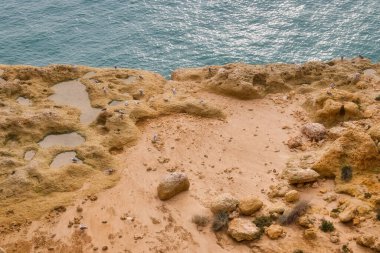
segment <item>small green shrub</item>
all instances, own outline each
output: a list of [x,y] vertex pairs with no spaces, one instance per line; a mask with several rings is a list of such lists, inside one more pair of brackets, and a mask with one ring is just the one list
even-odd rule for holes
[[366,199],[370,199],[372,196],[372,194],[368,192],[367,191],[364,195],[364,196]]
[[207,226],[207,225],[209,222],[209,218],[206,216],[198,215],[194,215],[192,218],[192,222],[198,226],[203,227]]
[[335,208],[331,210],[331,212],[338,213],[341,211],[337,208]]
[[229,216],[228,212],[224,211],[222,211],[215,214],[214,219],[212,224],[212,228],[215,232],[220,230],[226,226],[228,224]]
[[328,221],[324,219],[322,219],[321,222],[322,222],[320,226],[320,229],[324,232],[330,232],[335,230],[335,228],[332,222]]
[[271,225],[273,221],[273,218],[271,216],[267,216],[263,215],[263,216],[256,217],[254,221],[253,222],[257,227],[262,228],[267,227]]
[[351,166],[345,165],[341,168],[341,179],[346,182],[351,180],[352,178],[352,170]]

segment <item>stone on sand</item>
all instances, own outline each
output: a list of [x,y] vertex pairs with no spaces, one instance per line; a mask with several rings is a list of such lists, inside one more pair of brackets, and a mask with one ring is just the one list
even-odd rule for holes
[[157,188],[157,192],[158,196],[161,200],[167,200],[173,197],[179,193],[188,190],[190,186],[189,180],[186,174],[181,172],[173,172],[175,173],[170,173],[163,177]]
[[228,234],[233,238],[238,241],[248,240],[252,240],[257,239],[260,233],[260,229],[251,221],[240,218],[235,218],[229,223],[228,228]]
[[290,169],[286,170],[285,175],[285,176],[290,184],[297,184],[302,183],[313,182],[317,180],[319,176],[319,174],[315,171],[311,169],[305,169],[297,168],[295,169]]
[[285,200],[290,203],[295,202],[299,200],[300,196],[299,192],[295,190],[292,190],[288,192],[285,195]]
[[257,211],[260,210],[263,205],[263,202],[259,199],[257,197],[251,196],[247,196],[249,197],[245,197],[239,200],[239,205],[240,213],[244,215],[251,215]]
[[273,224],[267,228],[265,229],[265,233],[271,240],[277,239],[283,236],[284,234],[284,230],[282,226]]
[[223,193],[214,198],[211,203],[211,211],[214,213],[222,212],[223,211],[230,212],[234,211],[237,207],[239,203],[239,201],[229,193]]
[[326,129],[322,124],[318,123],[307,123],[302,127],[301,132],[305,135],[311,140],[319,141],[325,138],[326,134]]

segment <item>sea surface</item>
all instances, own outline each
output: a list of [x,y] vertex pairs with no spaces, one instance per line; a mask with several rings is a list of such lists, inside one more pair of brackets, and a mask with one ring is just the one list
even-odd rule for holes
[[63,63],[96,66],[116,66],[152,70],[168,76],[172,70],[183,67],[191,67],[207,65],[216,65],[234,62],[243,62],[257,64],[279,62],[296,63],[312,60],[326,60],[340,56],[353,57],[360,54],[375,61],[380,61],[380,0],[233,0],[59,0],[0,0],[0,64],[27,64],[40,66],[55,63]]

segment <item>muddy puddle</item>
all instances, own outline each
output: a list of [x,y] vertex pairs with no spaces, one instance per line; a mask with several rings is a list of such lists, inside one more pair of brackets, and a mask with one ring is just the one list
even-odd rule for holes
[[111,106],[116,106],[121,104],[123,101],[116,100],[113,100],[107,104]]
[[20,104],[23,105],[27,105],[25,106],[31,105],[31,101],[28,99],[24,97],[18,97],[16,101]]
[[57,155],[55,157],[50,165],[50,166],[52,169],[56,169],[64,166],[67,165],[75,163],[78,164],[82,164],[83,162],[79,159],[76,156],[76,152],[72,151],[67,151],[69,152],[64,152],[60,153]]
[[32,160],[34,157],[36,153],[36,151],[32,150],[30,150],[26,152],[25,151],[24,158],[27,162],[28,161]]
[[101,110],[91,107],[90,100],[88,94],[86,90],[86,86],[77,80],[73,80],[71,81],[64,82],[56,84],[52,88],[55,93],[48,98],[55,102],[55,103],[59,105],[65,105],[72,106],[77,108],[81,110],[80,123],[88,124],[94,121]]
[[55,146],[75,147],[81,144],[85,141],[84,137],[75,132],[72,133],[52,135],[50,135],[46,136],[43,140],[38,143],[41,147],[46,148],[48,148],[54,146]]

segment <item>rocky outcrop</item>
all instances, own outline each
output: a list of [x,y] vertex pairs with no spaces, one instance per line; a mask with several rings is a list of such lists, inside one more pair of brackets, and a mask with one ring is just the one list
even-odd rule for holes
[[162,179],[157,188],[157,192],[159,199],[163,200],[167,200],[173,197],[179,193],[185,191],[189,190],[190,184],[189,179],[185,173],[178,172],[174,172],[167,175],[163,178]]
[[335,177],[340,181],[343,166],[350,166],[352,169],[353,178],[357,174],[365,172],[371,172],[380,165],[380,159],[376,145],[369,135],[363,132],[351,130],[345,133],[339,138],[333,142],[329,148],[312,167],[312,168],[323,176],[328,177]]
[[230,222],[228,226],[228,234],[237,241],[250,240],[258,239],[260,234],[260,230],[252,221],[243,219],[241,218],[236,218],[231,221]]
[[295,184],[312,182],[316,181],[318,179],[319,175],[317,172],[312,169],[289,168],[288,168],[284,173],[285,176],[290,184]]
[[364,247],[370,248],[376,252],[380,252],[380,241],[376,236],[372,235],[362,235],[356,238],[356,243]]
[[213,213],[217,213],[225,211],[226,212],[230,212],[235,211],[239,203],[239,201],[229,193],[223,193],[214,198],[211,202],[211,204],[210,208]]
[[258,198],[253,196],[248,196],[250,197],[245,197],[239,200],[239,209],[241,214],[246,215],[251,215],[257,211],[260,210],[263,205],[263,202],[259,199]]
[[364,109],[365,111],[365,98],[357,94],[342,90],[336,89],[326,89],[328,90],[323,90],[313,99],[307,101],[305,105],[309,112],[311,117],[317,122],[322,123],[327,126],[332,126],[340,122],[364,118],[365,114]]

